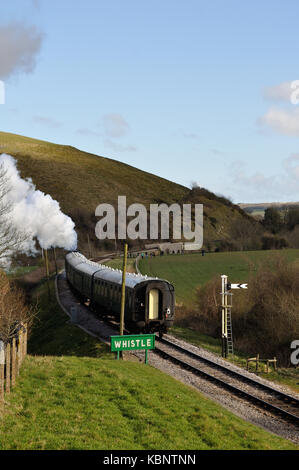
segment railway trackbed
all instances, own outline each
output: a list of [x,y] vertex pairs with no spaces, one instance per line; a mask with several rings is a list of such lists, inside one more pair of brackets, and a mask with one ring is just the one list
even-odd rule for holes
[[[195,388],[209,398],[215,401],[241,418],[278,435],[299,444],[298,421],[298,397],[290,397],[287,390],[280,386],[272,391],[270,382],[258,377],[251,379],[251,387],[246,376],[254,375],[233,365],[229,365],[209,352],[171,336],[166,335],[161,342],[156,335],[156,349],[157,355],[152,350],[149,356],[149,364],[185,384]],[[111,335],[118,334],[118,323],[98,318],[90,309],[88,305],[81,304],[70,290],[65,277],[65,272],[56,277],[56,294],[59,304],[66,314],[71,317],[71,309],[75,306],[77,313],[77,325],[89,334],[99,338],[109,346]],[[140,361],[144,361],[144,351],[133,351]],[[267,393],[267,389],[261,382],[268,383],[271,390]],[[294,416],[287,417],[287,413]]]
[[299,428],[299,400],[294,397],[260,382],[254,379],[233,370],[228,367],[215,362],[189,350],[184,348],[173,342],[165,339],[161,339],[157,337],[155,352],[166,359],[195,374],[209,381],[235,395],[245,400],[279,418],[289,422]]

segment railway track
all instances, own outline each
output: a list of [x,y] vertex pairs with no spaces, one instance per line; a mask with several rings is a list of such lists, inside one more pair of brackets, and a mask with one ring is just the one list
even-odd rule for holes
[[156,348],[154,351],[166,359],[195,374],[202,377],[207,380],[235,395],[290,423],[299,428],[299,400],[296,398],[269,386],[218,363],[206,358],[164,338],[162,339],[157,337]]

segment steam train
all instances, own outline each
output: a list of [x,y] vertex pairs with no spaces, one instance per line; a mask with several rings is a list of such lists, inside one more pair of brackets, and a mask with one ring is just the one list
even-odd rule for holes
[[[125,328],[131,332],[146,333],[159,332],[161,337],[173,324],[175,311],[175,302],[174,287],[167,280],[130,273],[126,273],[125,294]],[[118,270],[90,261],[78,252],[71,252],[66,255],[65,262],[66,277],[72,288],[82,301],[89,301],[92,309],[100,316],[112,316],[115,320],[119,320],[121,307],[121,297],[122,271]]]

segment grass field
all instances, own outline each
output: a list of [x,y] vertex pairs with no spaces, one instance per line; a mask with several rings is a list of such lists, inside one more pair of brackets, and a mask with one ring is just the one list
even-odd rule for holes
[[116,361],[107,348],[71,324],[54,299],[48,300],[46,285],[37,289],[35,299],[39,298],[40,314],[30,337],[29,354],[24,363],[15,388],[7,399],[6,407],[0,413],[0,449],[169,449],[299,449],[295,445],[241,420],[195,391],[153,368],[136,362]]
[[[123,269],[123,258],[115,258],[103,264],[105,264],[111,267],[111,268],[118,269]],[[128,258],[127,261],[127,267],[126,271],[129,272],[136,273],[135,264],[136,259],[134,258]]]
[[216,275],[227,274],[231,282],[247,281],[249,277],[250,273],[254,273],[258,266],[266,262],[267,259],[280,255],[285,256],[290,262],[299,259],[299,249],[287,249],[282,251],[268,250],[264,251],[206,253],[204,257],[200,254],[168,255],[145,258],[139,261],[139,269],[144,274],[161,277],[166,279],[175,285],[175,289],[177,302],[192,305],[195,299],[195,289],[199,286],[204,284]]

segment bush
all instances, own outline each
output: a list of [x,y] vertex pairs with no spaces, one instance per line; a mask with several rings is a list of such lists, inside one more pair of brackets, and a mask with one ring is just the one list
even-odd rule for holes
[[0,339],[5,342],[7,342],[15,335],[17,326],[21,322],[25,323],[29,326],[34,315],[34,310],[26,305],[24,292],[11,283],[4,272],[0,271]]
[[281,238],[274,236],[266,236],[262,237],[262,250],[279,249],[286,248],[288,245],[288,243],[286,239],[285,238]]

